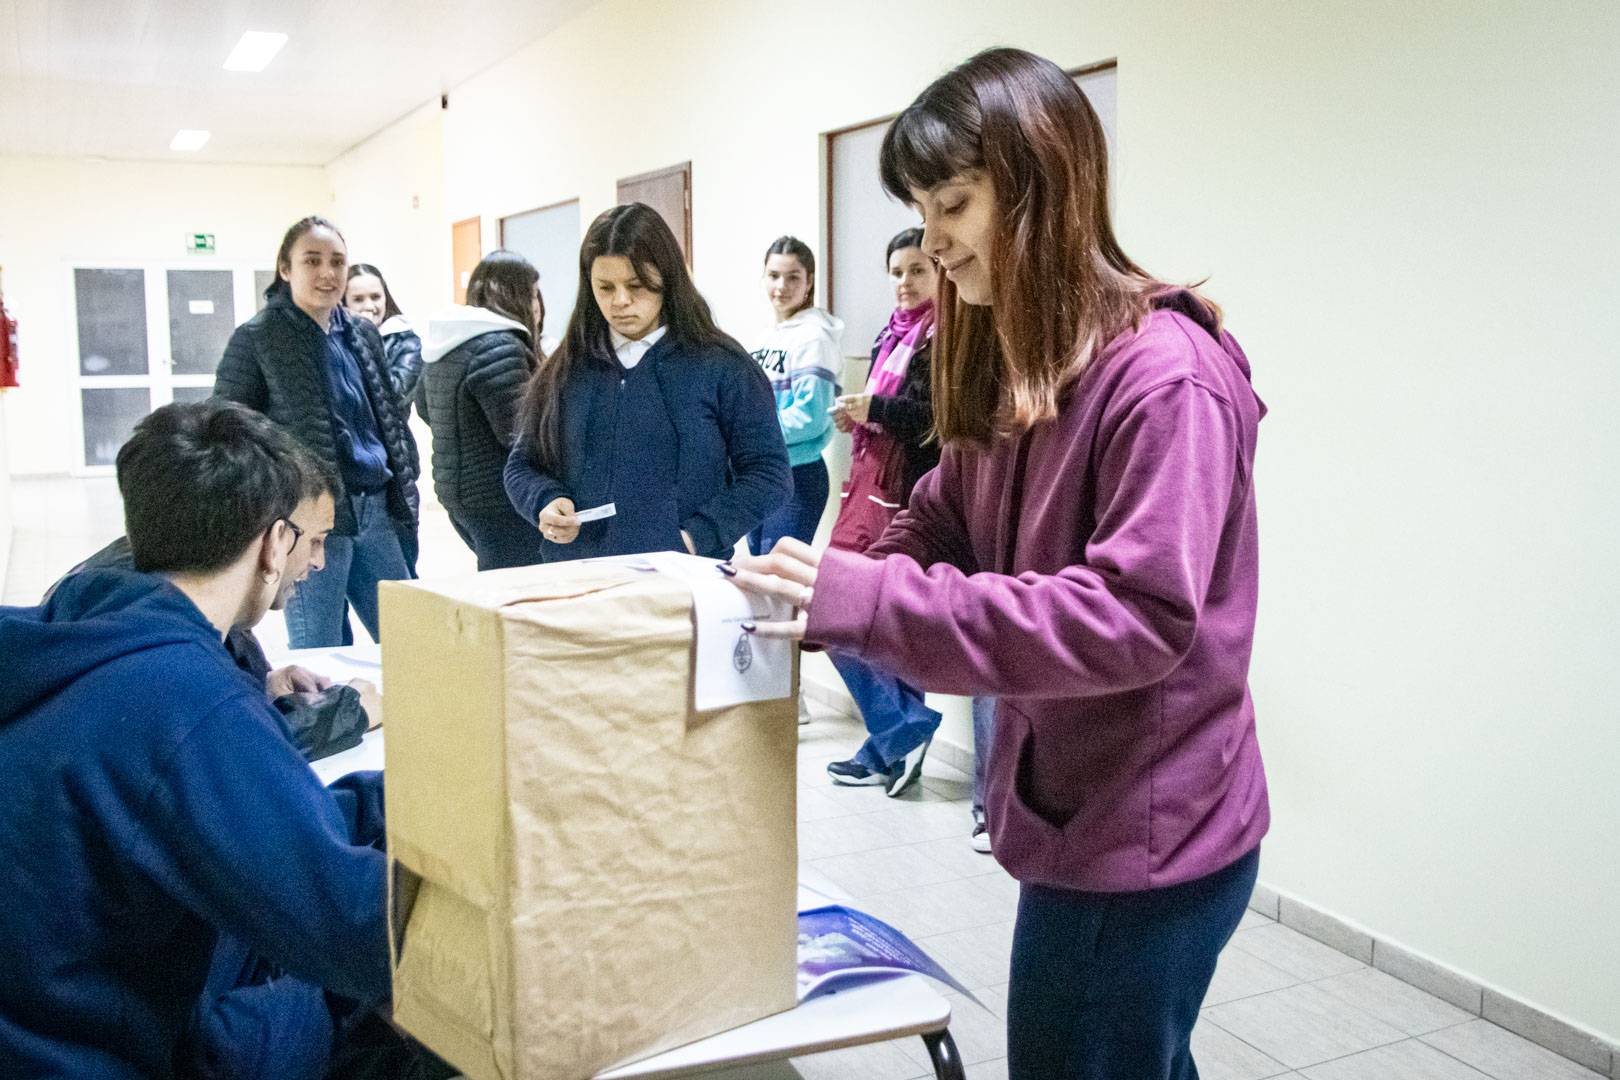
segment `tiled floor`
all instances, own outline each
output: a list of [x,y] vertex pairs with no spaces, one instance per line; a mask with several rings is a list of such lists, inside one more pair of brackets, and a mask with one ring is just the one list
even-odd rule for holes
[[[1279,1076],[1329,1080],[1597,1080],[1597,1075],[1251,911],[1223,955],[1194,1036],[1195,1057],[1203,1080],[1255,1080]],[[984,1007],[952,993],[952,1029],[972,1080],[994,1080],[1007,1076],[1005,1023],[1009,951],[1019,888],[994,861],[968,847],[970,777],[931,760],[920,785],[901,799],[889,800],[879,788],[835,788],[824,770],[827,762],[850,756],[863,736],[857,723],[819,710],[813,723],[801,730],[799,801],[801,858],[854,898],[855,905],[905,930],[973,992]],[[113,480],[20,480],[13,484],[16,530],[3,602],[32,604],[59,575],[121,532],[121,514]],[[801,1058],[788,1065],[747,1073],[753,1080],[907,1080],[932,1074],[921,1039],[907,1040]],[[473,561],[436,506],[424,510],[421,569],[426,576],[470,570]],[[268,644],[284,638],[284,628],[272,617],[260,629]]]

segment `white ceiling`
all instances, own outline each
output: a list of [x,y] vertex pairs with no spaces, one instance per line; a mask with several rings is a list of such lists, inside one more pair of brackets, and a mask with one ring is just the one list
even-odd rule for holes
[[[0,0],[0,154],[90,155],[110,158],[319,165],[566,21],[596,0],[294,0]],[[285,32],[290,40],[262,73],[226,72],[221,64],[246,30]],[[169,142],[180,128],[208,129],[213,135],[203,151],[171,152]]]

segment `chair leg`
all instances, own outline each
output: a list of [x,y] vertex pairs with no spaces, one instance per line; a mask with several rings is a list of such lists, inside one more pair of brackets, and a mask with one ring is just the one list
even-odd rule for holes
[[937,1032],[922,1035],[933,1063],[936,1077],[940,1080],[966,1080],[963,1064],[953,1038],[947,1028]]

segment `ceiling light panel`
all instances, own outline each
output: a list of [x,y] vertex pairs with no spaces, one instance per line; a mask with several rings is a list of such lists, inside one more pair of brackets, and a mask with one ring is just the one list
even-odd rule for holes
[[262,71],[286,43],[288,36],[283,33],[248,31],[242,37],[225,61],[223,67],[227,71],[256,72]]
[[170,145],[171,149],[177,151],[198,151],[208,142],[211,133],[205,130],[181,129],[175,136]]

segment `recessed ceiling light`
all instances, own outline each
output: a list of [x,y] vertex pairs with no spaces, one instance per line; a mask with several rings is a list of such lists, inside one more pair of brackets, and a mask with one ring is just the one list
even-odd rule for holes
[[263,70],[289,39],[285,33],[247,31],[242,37],[225,61],[223,67],[229,71],[257,72]]
[[170,145],[172,150],[181,151],[194,151],[199,150],[206,144],[210,137],[210,132],[205,130],[183,129],[177,132]]

